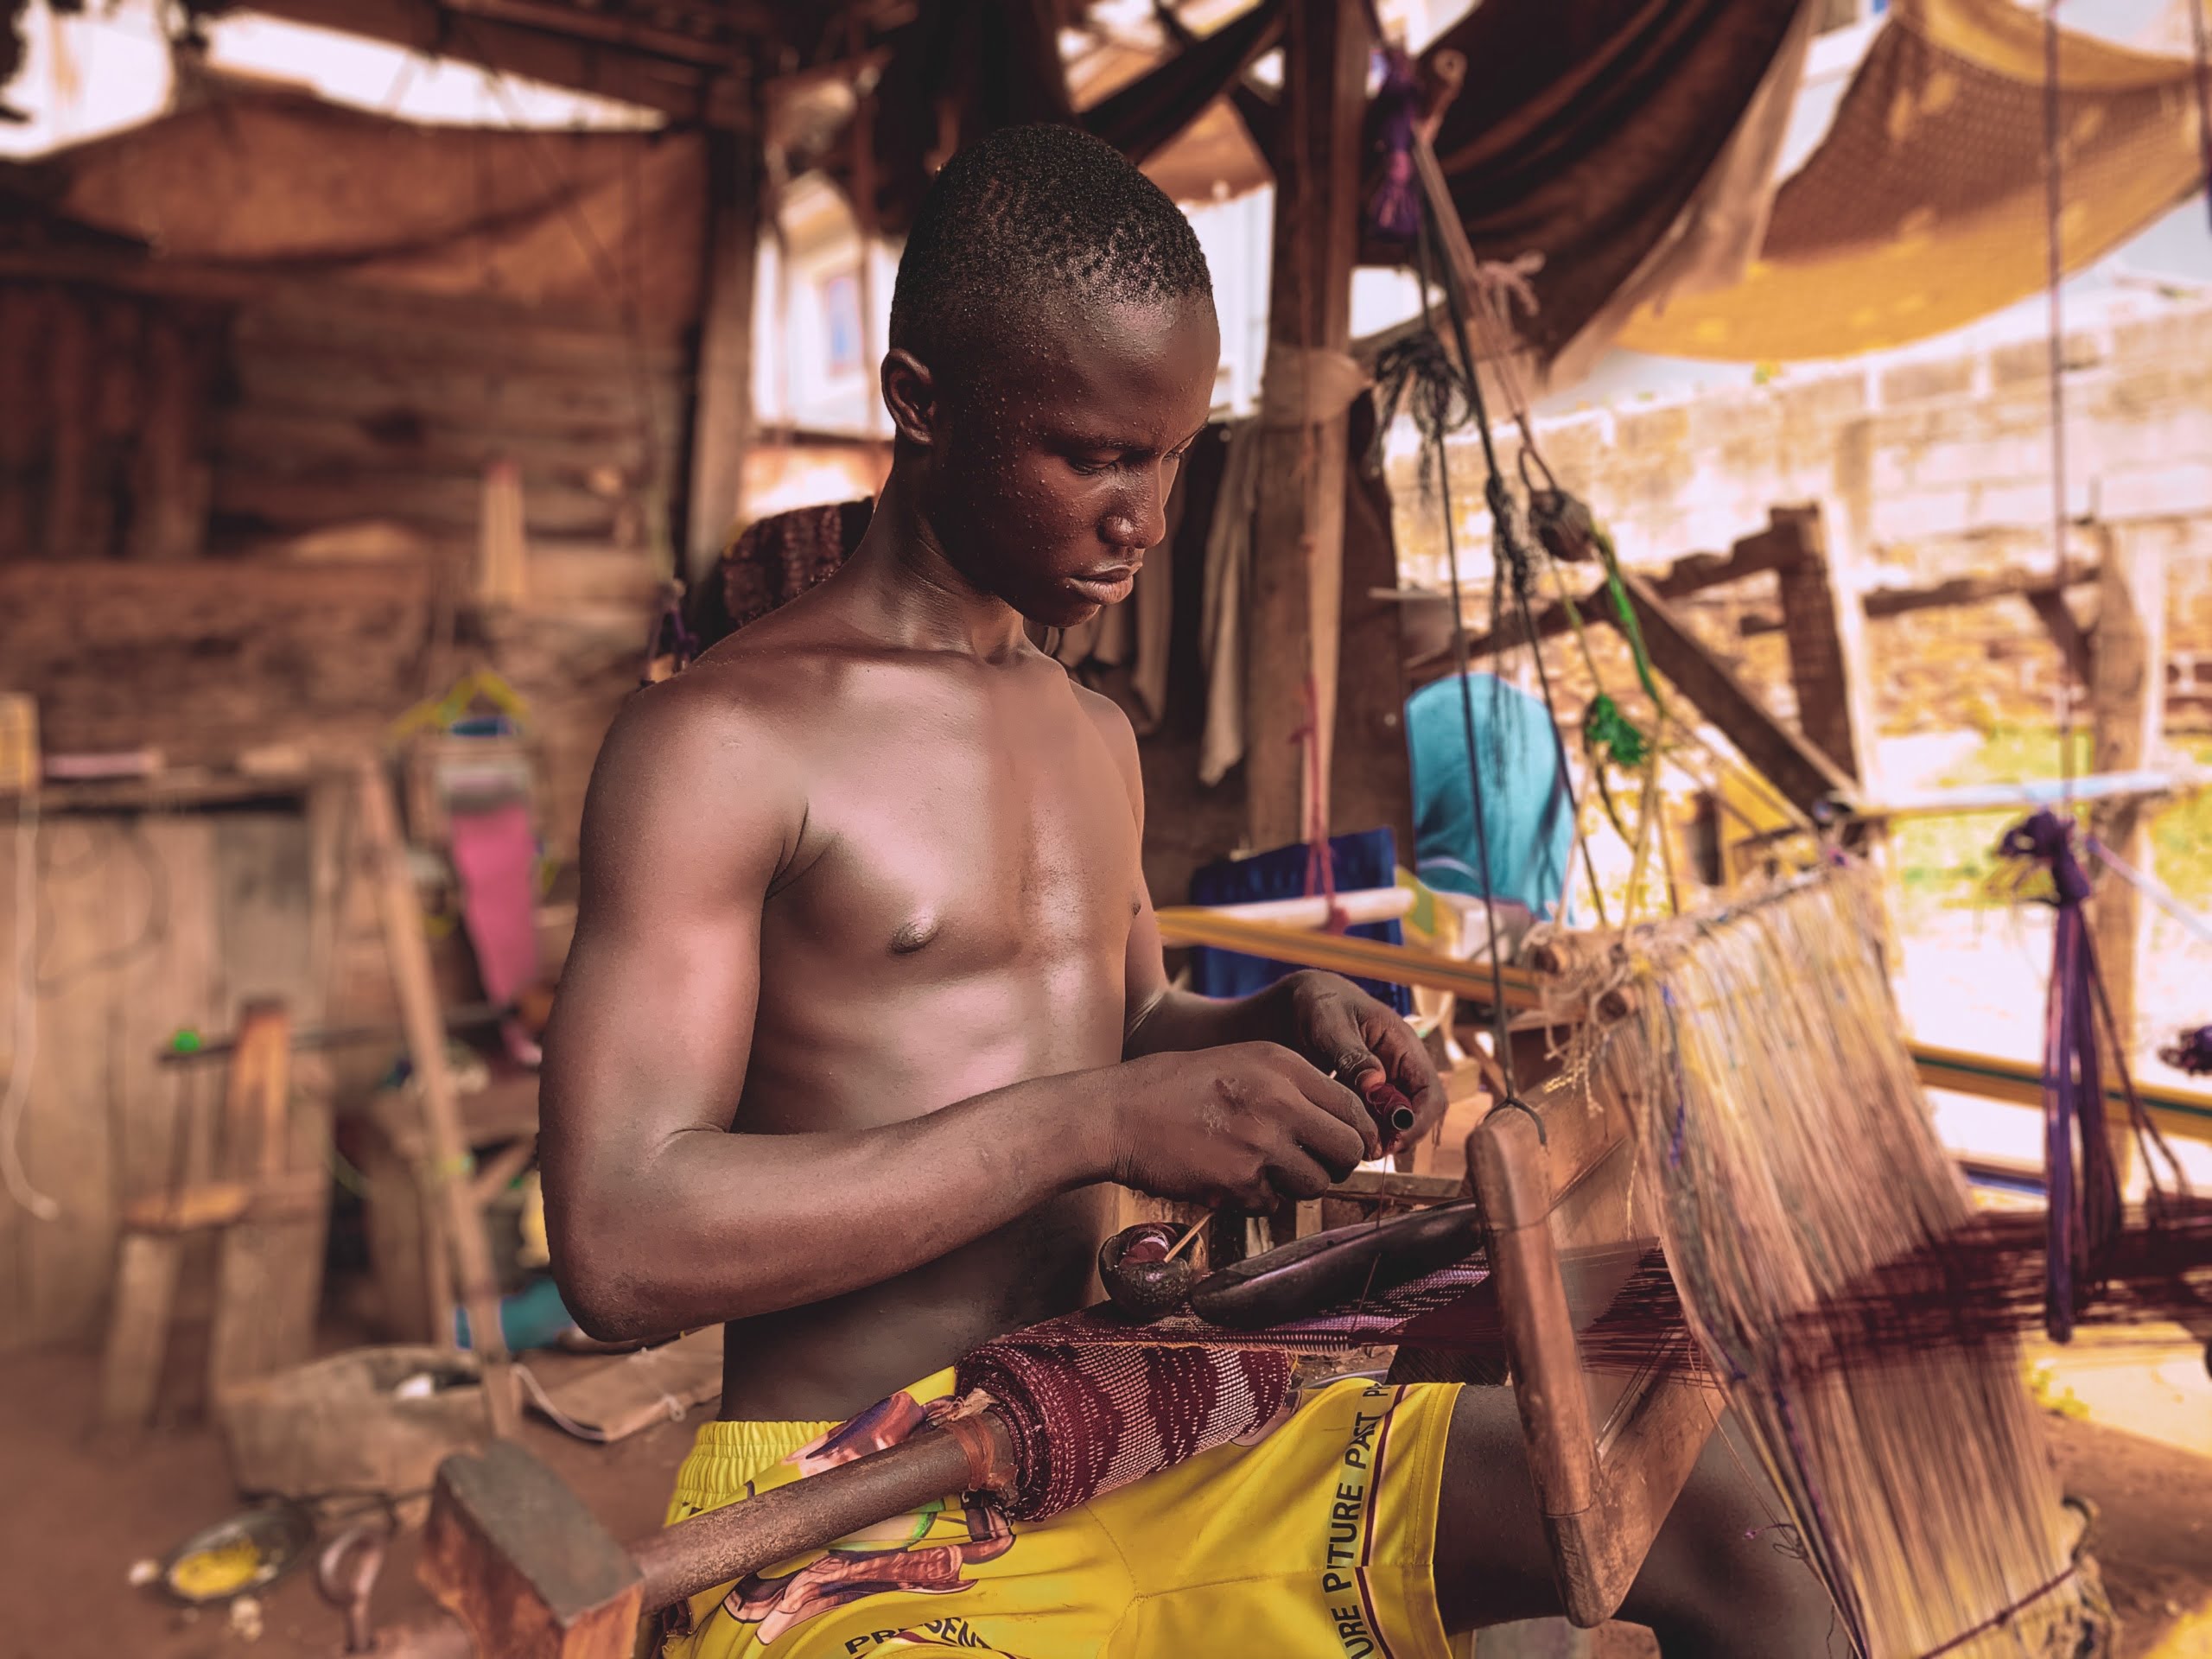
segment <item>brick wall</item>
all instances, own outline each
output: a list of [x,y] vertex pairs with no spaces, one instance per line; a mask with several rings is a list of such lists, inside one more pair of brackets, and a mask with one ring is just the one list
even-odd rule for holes
[[[1858,588],[1919,587],[1956,577],[2054,567],[2047,344],[2037,339],[1790,374],[1764,385],[1581,412],[1540,423],[1538,442],[1561,482],[1589,500],[1629,563],[1655,567],[1688,552],[1724,550],[1782,504],[1819,502],[1843,581]],[[2212,729],[2212,303],[2199,302],[2077,329],[2065,341],[2070,560],[2086,571],[2106,538],[2154,538],[2167,561],[2170,641],[2168,726]],[[2023,598],[1872,620],[1867,633],[1876,721],[1891,734],[2049,721],[2064,675],[2058,651]],[[1787,715],[1795,715],[1781,634],[1739,632],[1746,620],[1777,617],[1773,576],[1704,594],[1689,607],[1695,626]],[[1410,582],[1441,586],[1446,567],[1434,498],[1423,499],[1411,435],[1402,430],[1391,462],[1403,573]],[[1478,446],[1465,434],[1450,445],[1464,575],[1489,566],[1491,540]],[[1600,672],[1616,690],[1625,683],[1625,664],[1600,636]],[[1571,644],[1554,657],[1577,700],[1586,679]],[[2094,618],[2090,589],[2076,588],[2071,603],[2085,623]],[[1516,443],[1502,434],[1501,458],[1511,468]],[[1476,582],[1477,608],[1487,616],[1486,588]]]

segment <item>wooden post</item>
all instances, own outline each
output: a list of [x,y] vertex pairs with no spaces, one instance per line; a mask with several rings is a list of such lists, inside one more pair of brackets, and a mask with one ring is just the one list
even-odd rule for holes
[[[409,869],[391,794],[380,762],[372,758],[362,762],[358,779],[359,824],[365,852],[371,861],[385,940],[423,1116],[435,1190],[459,1298],[468,1313],[470,1344],[480,1362],[493,1433],[510,1439],[518,1428],[519,1406],[499,1319],[499,1298],[482,1215],[474,1202],[468,1174],[468,1149],[445,1050],[446,1037],[413,874]],[[452,1336],[450,1324],[435,1332],[433,1340],[444,1344]]]
[[1841,591],[1836,563],[1830,557],[1818,507],[1775,509],[1769,515],[1772,529],[1791,534],[1797,544],[1797,558],[1777,572],[1779,596],[1801,731],[1848,776],[1863,783],[1873,733],[1866,698],[1864,613],[1852,594]]
[[[2166,645],[2164,550],[2160,532],[2102,525],[2096,533],[2101,544],[2097,620],[2093,639],[2091,771],[2134,770],[2148,764],[2159,740],[2163,721]],[[2092,868],[2096,885],[2090,911],[2096,954],[2121,1040],[2132,1059],[2138,1049],[2136,989],[2141,944],[2141,899],[2133,887],[2112,872]],[[2156,802],[2128,797],[2099,803],[2088,813],[2089,830],[2119,857],[2140,870],[2150,865],[2148,819]],[[2133,1138],[2123,1117],[2111,1131],[2124,1180]]]
[[1366,476],[1358,460],[1374,435],[1374,402],[1363,396],[1350,411],[1350,455],[1344,502],[1343,594],[1339,636],[1339,692],[1332,784],[1332,823],[1348,831],[1388,825],[1394,830],[1398,861],[1410,868],[1414,861],[1409,753],[1404,724],[1406,692],[1401,630],[1404,606],[1373,594],[1395,588],[1398,575],[1388,486],[1383,478]]
[[[1304,838],[1307,802],[1303,752],[1293,736],[1306,721],[1305,682],[1314,681],[1325,804],[1330,736],[1334,726],[1348,417],[1340,414],[1264,432],[1248,613],[1245,766],[1249,834],[1253,847],[1266,849]],[[1310,387],[1319,378],[1305,371],[1310,352],[1344,352],[1350,342],[1350,292],[1357,246],[1360,145],[1370,41],[1361,0],[1289,0],[1286,41],[1283,141],[1277,154],[1269,327],[1270,362],[1262,408],[1284,396],[1278,377]]]
[[708,157],[707,254],[690,430],[690,476],[684,538],[686,575],[694,580],[712,567],[741,510],[743,464],[751,434],[752,327],[762,194],[758,146],[750,134],[711,130],[705,135]]

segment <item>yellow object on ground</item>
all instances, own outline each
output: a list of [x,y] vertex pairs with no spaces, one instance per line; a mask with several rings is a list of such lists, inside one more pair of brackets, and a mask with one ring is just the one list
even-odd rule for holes
[[2144,1659],[2212,1659],[2212,1599],[2209,1599],[2193,1611],[2187,1614],[2165,1631],[2157,1646],[2149,1650]]
[[[948,1503],[893,1520],[691,1602],[692,1633],[668,1638],[668,1659],[728,1659],[760,1653],[791,1659],[920,1649],[1005,1653],[1031,1659],[1136,1659],[1137,1655],[1266,1654],[1275,1659],[1446,1659],[1449,1651],[1434,1600],[1432,1554],[1443,1457],[1457,1385],[1394,1386],[1346,1380],[1322,1387],[1250,1443],[1225,1445],[1047,1521],[1009,1523],[989,1510]],[[826,1450],[831,1423],[707,1423],[678,1476],[669,1523],[797,1480],[878,1443]],[[954,1389],[945,1370],[862,1414],[889,1425],[880,1440],[895,1443]]]
[[238,1538],[178,1558],[166,1575],[170,1587],[178,1594],[194,1601],[212,1599],[237,1592],[251,1586],[264,1564],[260,1550],[250,1539]]
[[[1680,295],[1637,310],[1615,343],[1627,349],[1671,356],[1751,362],[1831,358],[1903,345],[1966,324],[2042,289],[2047,282],[2043,21],[2013,0],[1896,0],[1817,150],[1777,193],[1760,251],[1742,281],[1713,292]],[[2069,273],[2088,265],[2203,187],[2190,61],[2133,51],[2078,32],[2062,31],[2060,65],[2061,247]]]

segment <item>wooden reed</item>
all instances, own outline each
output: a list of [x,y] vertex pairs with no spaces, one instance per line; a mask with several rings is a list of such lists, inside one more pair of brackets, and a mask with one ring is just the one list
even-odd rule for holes
[[1662,1243],[1684,1311],[1838,1606],[1840,1628],[1867,1659],[2073,1655],[2097,1612],[2095,1591],[2077,1572],[2038,1414],[2021,1381],[2017,1338],[1961,1310],[1954,1340],[1929,1343],[1910,1358],[1808,1363],[1803,1332],[1834,1331],[1830,1310],[1853,1303],[1890,1264],[1939,1251],[1973,1220],[1963,1181],[1936,1140],[1879,959],[1878,899],[1859,872],[1835,869],[1728,911],[1641,928],[1628,939],[1636,1010],[1624,1044],[1642,1075],[1643,1166],[1656,1197]]

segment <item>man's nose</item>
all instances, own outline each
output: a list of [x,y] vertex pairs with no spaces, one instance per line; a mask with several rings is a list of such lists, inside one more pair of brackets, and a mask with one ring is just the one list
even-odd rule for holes
[[1172,482],[1172,474],[1163,467],[1150,470],[1135,485],[1101,525],[1103,537],[1110,544],[1140,553],[1158,544],[1166,534],[1165,504]]

